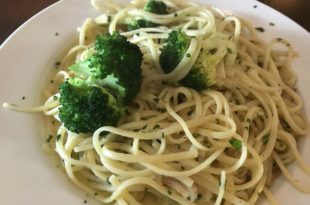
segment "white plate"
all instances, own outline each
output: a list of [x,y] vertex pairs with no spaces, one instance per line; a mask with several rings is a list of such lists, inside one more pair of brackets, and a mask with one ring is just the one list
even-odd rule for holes
[[[0,103],[7,102],[14,102],[23,106],[40,104],[40,93],[46,84],[53,69],[53,65],[59,54],[77,34],[76,29],[88,16],[96,16],[97,14],[85,0],[63,0],[44,10],[23,25],[4,42],[0,49]],[[65,176],[58,171],[53,163],[41,149],[41,145],[46,138],[44,130],[44,117],[39,114],[23,114],[6,110],[0,107],[0,204],[14,205],[27,204],[61,205],[74,204],[83,204],[85,199],[89,200],[86,195],[80,192],[69,183]],[[207,1],[199,0],[209,4],[213,4],[230,11],[253,22],[255,26],[264,27],[266,31],[261,34],[264,39],[269,40],[274,37],[280,37],[289,40],[300,55],[293,63],[298,76],[298,86],[305,102],[307,115],[310,119],[310,96],[308,92],[310,85],[309,55],[310,51],[310,36],[308,32],[288,18],[276,11],[254,0],[220,0],[211,0]],[[310,196],[297,191],[281,176],[276,182],[272,189],[282,205],[294,204],[303,205],[309,204]],[[309,165],[310,163],[310,144],[310,140],[305,137],[300,144],[300,148]],[[298,179],[309,185],[309,176],[304,175],[293,165],[292,170]],[[270,26],[268,22],[273,22],[276,26]],[[27,99],[22,100],[23,95]]]

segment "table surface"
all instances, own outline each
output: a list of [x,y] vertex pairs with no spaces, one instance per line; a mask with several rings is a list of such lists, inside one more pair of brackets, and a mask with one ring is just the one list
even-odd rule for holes
[[[32,16],[53,3],[59,1],[57,0],[1,0],[0,15],[0,44],[18,27],[24,22]],[[310,5],[308,0],[259,0],[262,2],[276,9],[291,18],[302,26],[307,30],[310,31]]]

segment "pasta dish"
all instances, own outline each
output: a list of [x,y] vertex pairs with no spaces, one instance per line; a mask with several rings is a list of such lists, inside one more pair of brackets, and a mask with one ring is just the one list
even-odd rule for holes
[[70,48],[57,65],[60,69],[45,91],[47,99],[44,105],[37,107],[25,108],[6,103],[2,106],[15,110],[25,112],[42,112],[48,117],[47,130],[50,134],[43,148],[58,159],[60,164],[73,184],[103,204],[127,205],[178,204],[182,205],[233,204],[243,205],[256,203],[260,195],[264,195],[272,205],[278,203],[270,190],[270,186],[281,172],[293,186],[302,192],[310,193],[310,188],[295,180],[287,168],[289,164],[295,161],[305,173],[310,174],[310,167],[303,162],[297,147],[298,138],[308,133],[308,122],[303,113],[303,102],[295,86],[297,78],[290,64],[297,54],[286,39],[276,38],[267,43],[258,37],[258,32],[251,23],[242,18],[229,14],[213,6],[201,5],[181,0],[168,0],[158,1],[134,0],[127,4],[116,4],[111,1],[91,0],[93,7],[102,14],[95,18],[87,18],[78,30],[78,42]]

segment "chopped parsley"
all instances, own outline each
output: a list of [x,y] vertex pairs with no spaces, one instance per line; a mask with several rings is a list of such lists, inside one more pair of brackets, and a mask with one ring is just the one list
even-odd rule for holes
[[48,142],[49,143],[53,137],[53,135],[49,135],[47,139],[46,138],[46,142]]
[[160,125],[159,124],[155,124],[157,125],[154,125],[153,129],[160,129]]
[[263,136],[262,139],[263,144],[266,145],[267,144],[269,140],[270,134],[267,134]]
[[262,27],[256,27],[255,29],[260,32],[264,32],[266,30]]
[[156,103],[160,102],[159,101],[159,99],[160,98],[157,97],[153,98],[153,101]]
[[165,137],[164,133],[161,133],[161,138],[164,139]]
[[57,68],[61,65],[61,61],[56,61],[54,64],[54,66],[58,67]]
[[56,141],[60,141],[59,140],[61,136],[61,135],[58,134],[56,137]]
[[232,146],[234,148],[237,150],[240,150],[242,146],[242,142],[240,140],[236,139],[232,139],[230,140],[229,141],[229,142]]
[[271,26],[275,26],[276,25],[272,22],[269,22],[270,27]]
[[227,48],[227,53],[228,53],[232,54],[232,50],[229,48]]
[[213,48],[209,50],[209,54],[213,55],[217,52],[217,48]]
[[187,52],[186,57],[191,57],[191,55],[192,54],[188,53]]
[[177,17],[178,15],[178,13],[174,13],[174,17]]
[[111,185],[111,182],[109,181],[109,177],[107,177],[106,182],[107,185]]

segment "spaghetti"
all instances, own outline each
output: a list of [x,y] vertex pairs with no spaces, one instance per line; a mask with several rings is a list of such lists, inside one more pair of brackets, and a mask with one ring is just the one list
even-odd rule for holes
[[[57,137],[51,138],[45,148],[56,153],[62,161],[62,166],[70,179],[75,185],[104,204],[130,205],[153,204],[180,204],[184,205],[215,204],[255,204],[260,194],[264,193],[272,205],[277,203],[268,188],[279,170],[300,191],[310,193],[310,188],[304,187],[293,179],[286,166],[295,160],[306,173],[310,174],[310,167],[303,162],[297,148],[296,142],[299,137],[307,134],[308,124],[302,113],[303,103],[295,88],[296,77],[290,66],[292,60],[295,54],[292,47],[286,40],[277,38],[266,44],[258,38],[255,30],[251,24],[244,19],[229,15],[219,9],[175,0],[164,0],[171,10],[167,15],[154,14],[142,10],[145,0],[134,0],[127,6],[116,5],[108,1],[92,0],[93,6],[104,13],[95,19],[88,18],[79,29],[79,42],[64,57],[61,62],[61,71],[54,77],[54,83],[46,92],[48,99],[42,107],[26,109],[7,104],[3,106],[20,111],[43,111],[49,118],[49,132],[56,133]],[[59,101],[58,84],[71,75],[66,68],[75,62],[83,61],[97,34],[119,32],[141,48],[143,55],[142,71],[144,78],[140,93],[129,107],[127,115],[121,119],[117,127],[103,126],[92,134],[78,134],[68,131],[61,123],[58,116]],[[217,64],[215,85],[208,89],[200,92],[175,84],[186,75],[202,50],[215,48],[223,54]],[[160,50],[165,44],[169,32],[178,28],[193,37],[187,52],[192,54],[190,58],[185,57],[173,71],[167,74],[163,72],[159,62]],[[161,26],[151,28],[145,28],[129,31],[123,30],[124,23],[133,18],[144,18]],[[277,50],[273,47],[277,44],[285,46],[286,50]]]

